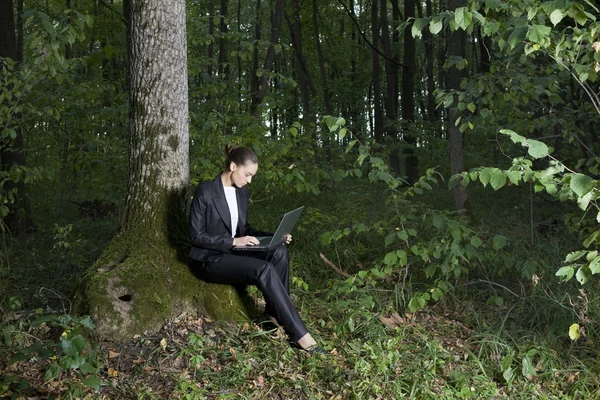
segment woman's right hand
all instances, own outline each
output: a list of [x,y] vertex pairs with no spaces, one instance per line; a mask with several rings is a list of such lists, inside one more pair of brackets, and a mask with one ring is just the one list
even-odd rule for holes
[[260,242],[256,237],[252,236],[246,236],[242,237],[238,237],[234,238],[233,242],[233,246],[251,246],[260,244]]

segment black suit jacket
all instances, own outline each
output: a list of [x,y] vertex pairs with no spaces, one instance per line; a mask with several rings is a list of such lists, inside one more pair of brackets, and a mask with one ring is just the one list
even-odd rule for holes
[[[223,253],[231,253],[233,245],[231,218],[221,179],[221,173],[211,181],[198,185],[195,191],[191,207],[190,218],[190,235],[191,243],[190,258],[199,261],[218,261]],[[247,214],[249,199],[248,188],[236,188],[238,211],[238,224],[236,237],[249,235],[254,236],[269,236],[269,233],[253,229],[247,220]]]

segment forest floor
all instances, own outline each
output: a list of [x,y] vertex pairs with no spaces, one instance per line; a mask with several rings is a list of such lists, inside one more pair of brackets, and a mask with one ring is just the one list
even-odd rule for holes
[[[70,214],[57,225],[41,224],[38,231],[18,238],[5,238],[7,253],[2,256],[2,293],[0,307],[4,314],[0,323],[0,398],[183,399],[395,399],[399,398],[422,399],[600,399],[599,352],[592,323],[585,338],[577,342],[569,340],[566,327],[578,319],[574,302],[588,300],[587,318],[593,319],[596,294],[584,292],[584,298],[569,295],[571,287],[549,285],[538,291],[527,289],[528,281],[475,276],[457,283],[455,290],[415,314],[399,309],[405,291],[418,284],[377,286],[363,285],[341,293],[332,289],[344,279],[321,259],[321,251],[337,265],[349,271],[367,262],[348,247],[327,247],[319,244],[319,234],[336,222],[340,212],[378,202],[355,187],[357,197],[342,200],[339,195],[323,193],[316,199],[304,194],[295,198],[312,208],[298,228],[292,248],[292,296],[312,333],[330,354],[326,356],[313,355],[291,348],[281,330],[264,330],[255,323],[236,324],[214,321],[202,316],[182,315],[166,322],[156,334],[138,335],[120,344],[93,342],[93,320],[70,316],[69,296],[82,272],[95,260],[116,230],[119,216],[87,217]],[[517,208],[523,206],[517,195],[509,195],[502,205],[511,215],[501,215],[489,205],[494,194],[482,194],[474,208],[488,228],[501,227],[529,236],[530,219],[522,223]],[[257,210],[268,210],[257,226],[272,224],[288,205],[282,202],[255,203]],[[539,250],[565,257],[561,246],[572,239],[554,234],[537,238],[544,243]],[[558,211],[553,204],[535,218],[545,221]],[[443,209],[451,200],[434,198],[430,200]],[[503,302],[490,303],[493,294],[502,295]],[[333,201],[324,201],[325,196],[337,196]],[[524,251],[516,243],[512,251]],[[528,252],[535,252],[531,245],[525,245]]]

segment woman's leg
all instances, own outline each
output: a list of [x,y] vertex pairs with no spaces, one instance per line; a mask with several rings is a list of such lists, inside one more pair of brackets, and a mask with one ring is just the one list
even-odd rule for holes
[[[203,266],[199,267],[198,274],[202,279],[215,283],[236,284],[249,284],[256,285],[263,294],[268,308],[290,337],[295,342],[305,336],[308,332],[297,311],[292,303],[285,285],[282,282],[274,264],[268,261],[252,257],[247,257],[229,254],[223,254],[220,260],[215,262],[206,262]],[[274,261],[281,263],[284,258],[280,251]],[[287,249],[285,258],[287,263]]]

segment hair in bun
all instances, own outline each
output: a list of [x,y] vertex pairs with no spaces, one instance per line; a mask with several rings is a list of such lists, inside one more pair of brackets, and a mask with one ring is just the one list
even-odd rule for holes
[[229,171],[232,162],[239,166],[243,166],[247,165],[251,163],[258,164],[258,160],[256,155],[250,148],[241,146],[227,144],[225,148],[226,157],[224,164],[224,170]]

